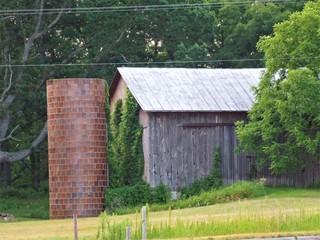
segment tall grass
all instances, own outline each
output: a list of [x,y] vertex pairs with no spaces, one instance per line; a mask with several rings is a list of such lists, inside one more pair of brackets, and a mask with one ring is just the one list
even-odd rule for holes
[[[256,214],[243,214],[240,210],[233,215],[223,218],[215,219],[211,217],[205,220],[190,219],[186,220],[178,219],[173,221],[171,218],[171,211],[169,211],[169,217],[167,221],[155,224],[154,226],[149,220],[147,235],[149,239],[187,238],[206,236],[214,237],[220,235],[226,235],[264,233],[276,232],[281,233],[304,231],[320,231],[320,208],[307,210],[302,206],[301,208],[295,211],[287,212],[283,212],[279,210],[274,210],[273,212]],[[109,233],[105,233],[104,237],[97,235],[97,239],[121,239],[113,237],[120,236],[120,232],[122,232],[121,238],[124,238],[125,228],[130,223],[134,230],[132,235],[132,239],[141,239],[141,228],[140,230],[141,221],[137,219],[133,224],[127,220],[112,225],[108,223],[107,225]]]
[[131,221],[127,219],[119,223],[110,223],[109,219],[106,213],[104,212],[100,217],[100,223],[96,237],[96,239],[109,240],[121,239],[125,239],[125,231],[127,226],[131,226],[132,222]]

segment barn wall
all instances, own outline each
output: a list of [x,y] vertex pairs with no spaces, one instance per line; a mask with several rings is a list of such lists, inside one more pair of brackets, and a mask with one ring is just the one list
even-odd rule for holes
[[308,161],[304,169],[295,171],[296,172],[291,173],[276,175],[272,175],[270,171],[266,168],[261,170],[258,174],[259,179],[260,178],[266,178],[266,184],[272,186],[289,186],[306,187],[314,183],[316,183],[320,181],[320,161],[316,162]]
[[[150,151],[149,147],[150,139],[149,141],[150,135],[150,128],[148,127],[149,125],[149,117],[148,113],[140,109],[139,114],[139,122],[142,126],[143,128],[143,132],[142,139],[143,149],[144,159],[149,159]],[[149,175],[145,173],[149,172],[149,166],[150,162],[149,161],[145,161],[144,164],[144,171],[143,180],[147,182],[150,182]]]
[[190,186],[194,180],[207,176],[212,170],[212,161],[214,149],[220,147],[222,155],[222,166],[223,180],[225,184],[231,183],[238,179],[242,179],[246,178],[249,167],[249,162],[244,155],[235,155],[234,150],[236,143],[234,121],[246,118],[246,113],[149,113],[149,124],[147,129],[148,133],[144,139],[144,146],[148,146],[148,153],[144,155],[148,166],[145,170],[146,179],[150,182],[151,186],[155,186],[162,182],[167,185],[173,190],[179,190],[184,186]]
[[113,112],[115,107],[116,102],[120,99],[124,100],[126,95],[126,91],[127,85],[123,79],[121,78],[119,81],[118,86],[117,84],[116,88],[112,94],[112,95],[109,101],[110,101],[110,111]]

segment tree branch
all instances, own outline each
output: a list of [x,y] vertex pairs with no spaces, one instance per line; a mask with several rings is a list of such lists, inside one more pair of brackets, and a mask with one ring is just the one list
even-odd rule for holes
[[38,136],[31,144],[31,148],[35,148],[36,147],[44,140],[47,135],[47,122],[46,122],[43,128]]
[[[65,64],[69,62],[80,52],[84,50],[87,47],[83,45],[84,46],[81,46],[70,53],[67,58],[62,61],[62,64]],[[47,77],[44,77],[40,83],[37,88],[37,90],[41,88],[41,86],[45,83],[47,79],[49,79],[55,75],[56,71],[54,70],[50,71],[46,76]]]
[[[8,130],[8,127],[11,121],[12,116],[10,115],[8,115],[4,117],[1,122],[0,127],[0,138],[5,138],[6,134]],[[1,147],[1,143],[0,145]]]
[[26,157],[30,155],[32,151],[32,149],[36,147],[44,140],[47,135],[47,122],[38,136],[31,144],[30,148],[21,150],[20,151],[12,152],[0,151],[0,163],[9,162],[15,162],[21,160]]
[[38,38],[39,30],[42,23],[43,12],[44,6],[44,0],[41,0],[40,4],[40,8],[38,17],[37,24],[36,24],[34,32],[32,36],[30,37],[35,39]]
[[0,102],[1,103],[3,103],[4,99],[6,95],[10,90],[12,85],[12,80],[13,72],[11,68],[11,57],[9,53],[8,59],[9,71],[10,71],[9,82],[7,86],[4,90],[1,95]]
[[[108,51],[114,53],[118,54],[127,62],[129,62],[125,57],[123,54],[113,51],[112,49],[115,45],[120,43],[130,27],[132,25],[134,17],[132,17],[128,22],[128,23],[124,28],[124,29],[120,34],[119,36],[115,41],[108,45],[108,43],[106,43],[103,47],[102,45],[102,49],[107,48]],[[101,54],[96,56],[94,60],[94,63],[99,63],[101,59]]]
[[0,144],[1,144],[10,139],[17,141],[21,141],[17,139],[12,136],[15,131],[21,126],[17,125],[11,132],[7,137],[0,139]]
[[[37,23],[35,27],[34,31],[27,41],[26,40],[24,51],[22,57],[22,65],[26,65],[25,64],[28,60],[31,49],[32,46],[35,40],[40,37],[52,28],[59,20],[64,11],[67,1],[65,0],[62,6],[60,11],[57,16],[43,31],[39,32],[41,24],[42,24],[43,18],[42,19],[44,6],[44,1],[42,0],[40,6],[39,14]],[[20,76],[20,73],[18,79],[20,80],[22,76],[22,72]]]
[[64,9],[66,5],[67,1],[64,1],[64,2],[63,6],[62,6],[60,11],[55,19],[48,25],[46,29],[39,33],[40,34],[39,38],[41,36],[49,30],[55,25],[57,24],[57,23],[60,19],[64,11]]
[[[5,74],[4,78],[5,82],[9,82],[9,83],[5,88],[1,96],[0,103],[4,109],[8,109],[12,103],[14,101],[15,97],[14,95],[10,95],[6,96],[10,90],[12,86],[13,70],[12,72],[11,65],[11,56],[9,52],[8,46],[5,45],[4,48],[3,59],[4,57],[5,62],[7,62],[9,66],[9,70],[10,74],[8,74],[8,68],[6,68]],[[4,18],[2,18],[3,26],[3,30],[6,35],[6,41],[8,42],[10,41],[8,37],[7,29],[4,20]],[[7,81],[7,79],[9,76],[9,81]],[[21,23],[18,21],[17,21],[17,22]]]
[[[43,35],[53,27],[55,26],[60,19],[64,11],[67,4],[67,0],[63,0],[65,1],[63,3],[58,14],[52,22],[48,24],[48,25],[44,30],[40,31],[41,26],[43,22],[44,0],[41,0],[39,8],[39,12],[35,27],[33,33],[28,37],[25,36],[26,41],[24,45],[23,53],[21,57],[21,62],[23,66],[25,65],[29,58],[30,52],[33,44],[35,40]],[[5,108],[9,108],[13,101],[14,101],[15,97],[14,95],[8,96],[6,100],[5,97],[7,93],[8,93],[11,87],[12,83],[12,77],[13,73],[11,67],[9,67],[10,73],[10,79],[8,87],[5,90],[2,94],[0,100],[0,104],[4,101],[3,106],[5,106]],[[18,82],[22,79],[23,71],[23,67],[21,67],[17,73],[16,82]],[[9,19],[15,19],[16,21],[20,23],[16,17],[16,16],[13,15],[11,16],[2,17],[2,21],[4,22],[4,20]],[[4,29],[5,33],[6,32],[5,25],[3,25]],[[11,59],[10,59],[9,64],[10,66]],[[24,28],[22,27],[22,32]]]

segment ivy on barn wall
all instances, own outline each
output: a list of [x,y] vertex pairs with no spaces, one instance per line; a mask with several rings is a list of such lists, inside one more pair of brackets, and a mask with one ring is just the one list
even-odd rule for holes
[[135,99],[129,90],[127,89],[124,103],[120,100],[117,101],[115,105],[115,109],[111,116],[111,119],[109,131],[111,136],[110,138],[109,149],[109,174],[110,187],[114,188],[126,185],[132,185],[140,181],[142,177],[144,166],[144,162],[142,144],[142,133],[143,129],[139,122],[139,106]]
[[112,115],[111,116],[110,131],[111,139],[109,145],[110,150],[108,151],[110,152],[109,157],[109,171],[110,187],[112,188],[116,188],[120,186],[121,185],[120,178],[120,164],[119,159],[121,154],[119,142],[119,131],[123,109],[122,104],[122,100],[118,100],[115,104],[115,109]]
[[213,169],[211,175],[212,175],[213,183],[213,187],[217,188],[222,186],[223,184],[223,179],[221,166],[222,160],[221,150],[222,149],[218,148],[213,152]]

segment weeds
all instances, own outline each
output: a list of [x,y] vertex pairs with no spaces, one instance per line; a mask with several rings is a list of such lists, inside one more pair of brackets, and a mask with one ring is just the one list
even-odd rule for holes
[[100,217],[100,223],[96,237],[96,239],[107,240],[124,239],[125,237],[125,231],[127,226],[131,226],[132,222],[131,221],[127,219],[119,223],[110,223],[108,217],[107,213],[102,213]]
[[[177,219],[173,221],[171,217],[171,210],[168,212],[169,216],[167,221],[163,221],[154,225],[149,221],[147,233],[149,239],[185,238],[189,238],[205,236],[230,235],[263,233],[276,232],[281,233],[301,231],[319,231],[320,213],[320,208],[316,209],[307,210],[302,206],[301,208],[293,212],[283,212],[280,210],[274,210],[273,212],[256,214],[243,214],[240,209],[235,215],[230,215],[224,218],[215,219],[210,217],[204,220],[190,220]],[[108,229],[108,233],[103,236],[111,236],[108,238],[96,238],[99,239],[121,239],[119,237],[125,238],[126,235],[120,235],[120,231],[125,234],[125,227],[132,223],[127,220],[123,221],[123,222],[111,225],[107,223]],[[141,231],[139,227],[142,223],[136,219],[133,230],[132,239],[141,239]]]

